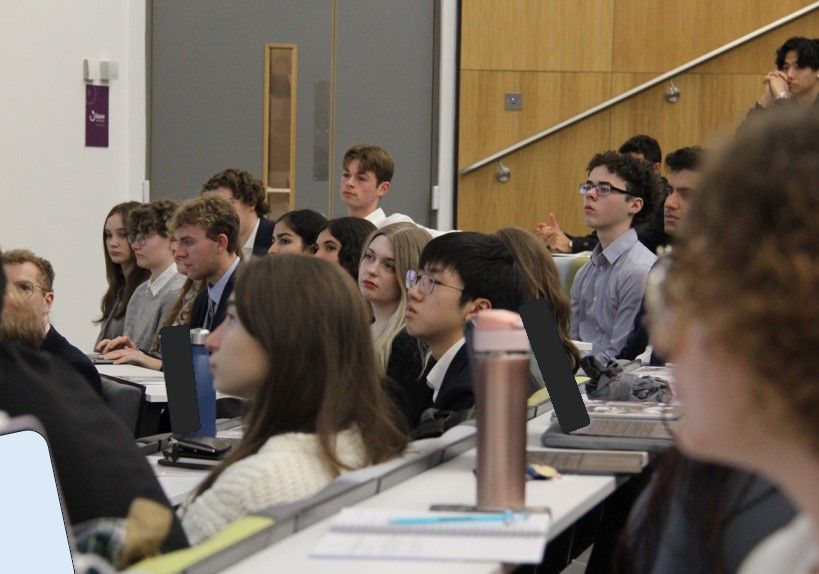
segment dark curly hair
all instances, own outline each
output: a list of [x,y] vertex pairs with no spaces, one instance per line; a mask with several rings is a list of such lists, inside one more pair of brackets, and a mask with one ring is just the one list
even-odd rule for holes
[[214,175],[203,185],[200,193],[216,190],[223,187],[231,190],[233,197],[252,207],[260,217],[264,217],[270,209],[265,188],[262,182],[246,171],[234,168],[229,168]]
[[662,153],[661,146],[655,138],[644,134],[640,134],[632,137],[622,144],[618,150],[621,153],[628,154],[635,153],[643,155],[644,159],[653,164],[659,164],[662,160]]
[[169,225],[179,204],[174,201],[169,199],[160,199],[147,204],[143,204],[134,208],[129,212],[126,226],[127,232],[129,237],[140,234],[148,235],[153,232],[163,237],[168,237],[170,234]]
[[640,160],[626,154],[609,150],[595,155],[586,167],[588,174],[596,167],[603,166],[627,182],[626,188],[630,196],[643,199],[643,206],[633,217],[631,226],[636,227],[648,222],[658,204],[661,191],[661,181],[658,175],[654,170],[653,165],[646,161]]
[[676,238],[673,265],[669,271],[661,293],[677,319],[667,325],[656,325],[667,349],[673,351],[689,320],[704,322],[710,339],[753,373],[751,385],[760,418],[766,426],[799,437],[819,455],[819,385],[815,384],[819,363],[816,353],[805,351],[819,348],[819,242],[816,214],[819,210],[819,116],[792,110],[771,110],[757,125],[751,126],[717,156],[700,178],[698,192]]

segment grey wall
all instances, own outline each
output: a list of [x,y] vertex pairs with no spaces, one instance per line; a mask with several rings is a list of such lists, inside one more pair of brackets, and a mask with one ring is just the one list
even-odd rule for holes
[[[149,157],[152,197],[190,198],[210,175],[226,167],[241,167],[261,177],[263,122],[264,43],[293,43],[298,45],[297,207],[328,212],[331,192],[335,217],[344,213],[337,191],[342,157],[347,147],[357,143],[378,143],[392,152],[398,165],[392,191],[384,203],[385,211],[406,213],[420,222],[428,222],[432,130],[434,47],[434,0],[209,0],[152,0]],[[326,161],[334,161],[328,181],[316,181],[314,174],[314,142],[324,136],[314,134],[315,84],[331,80],[334,8],[336,13],[336,131]]]

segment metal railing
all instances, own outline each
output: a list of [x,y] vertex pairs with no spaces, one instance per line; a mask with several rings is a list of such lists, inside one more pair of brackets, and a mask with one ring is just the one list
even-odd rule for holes
[[460,170],[459,174],[463,176],[526,147],[588,118],[644,91],[673,78],[695,67],[719,56],[754,39],[805,15],[819,8],[819,1],[810,4],[790,14],[711,51],[669,71],[570,118],[520,141]]

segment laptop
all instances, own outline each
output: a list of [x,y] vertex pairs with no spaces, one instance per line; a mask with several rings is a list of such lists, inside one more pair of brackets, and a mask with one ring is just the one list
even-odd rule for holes
[[0,562],[0,572],[26,572],[73,573],[72,551],[73,545],[70,528],[44,429],[37,419],[31,416],[23,416],[10,419],[0,425],[0,460],[4,461],[3,470],[0,474]]

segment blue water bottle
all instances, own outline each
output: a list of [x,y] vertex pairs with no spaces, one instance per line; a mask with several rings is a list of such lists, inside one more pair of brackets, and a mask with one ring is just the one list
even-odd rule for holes
[[198,436],[216,437],[216,395],[213,383],[213,376],[209,369],[209,352],[205,346],[205,341],[210,332],[206,329],[197,328],[190,330],[190,336],[192,351],[194,374],[196,384],[200,429],[192,434]]

